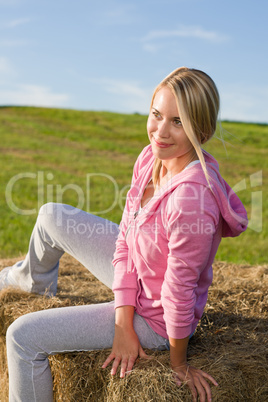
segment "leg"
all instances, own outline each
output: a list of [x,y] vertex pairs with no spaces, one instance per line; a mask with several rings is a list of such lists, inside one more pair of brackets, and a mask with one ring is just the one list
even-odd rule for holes
[[[7,332],[7,352],[9,372],[10,402],[20,401],[25,402],[32,401],[43,402],[51,402],[53,398],[53,386],[48,359],[48,355],[69,351],[93,350],[111,348],[113,343],[115,314],[113,302],[101,304],[60,308],[41,311],[25,315],[16,320],[9,328]],[[143,347],[165,350],[165,339],[154,332],[140,315],[134,314],[134,327]]]
[[[5,272],[5,280],[2,279],[2,288],[10,285],[17,286],[27,291],[43,294],[48,288],[50,294],[56,294],[59,261],[60,257],[66,252],[73,256],[87,268],[101,281],[106,285],[111,288],[113,279],[113,267],[111,262],[115,248],[115,242],[118,235],[118,225],[109,221],[64,204],[58,204],[50,203],[45,205],[41,208],[30,240],[29,249],[24,261],[19,262]],[[0,278],[0,290],[1,288],[1,276]]]

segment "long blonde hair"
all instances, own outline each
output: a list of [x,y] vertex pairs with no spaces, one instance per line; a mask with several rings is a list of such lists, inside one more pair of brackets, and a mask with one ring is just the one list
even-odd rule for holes
[[[156,88],[153,95],[151,103],[151,109],[157,92],[165,86],[169,87],[175,97],[180,116],[181,121],[185,132],[192,144],[200,161],[204,174],[210,188],[210,180],[202,151],[201,144],[205,143],[212,137],[215,132],[217,124],[217,119],[220,103],[219,94],[216,86],[213,80],[204,72],[196,69],[190,69],[186,67],[182,67],[175,70],[166,77]],[[162,161],[156,158],[153,170],[153,182],[155,186],[159,183],[159,176],[162,164]]]

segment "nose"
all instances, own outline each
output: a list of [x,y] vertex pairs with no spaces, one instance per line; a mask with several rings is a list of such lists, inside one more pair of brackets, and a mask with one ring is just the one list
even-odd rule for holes
[[169,137],[169,133],[168,124],[165,120],[161,120],[163,121],[159,122],[157,130],[157,134],[159,138],[167,138]]

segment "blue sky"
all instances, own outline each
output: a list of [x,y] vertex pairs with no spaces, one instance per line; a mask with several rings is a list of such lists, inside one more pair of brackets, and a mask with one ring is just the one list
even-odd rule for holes
[[139,112],[147,115],[153,88],[173,69],[183,65],[204,70],[215,80],[221,95],[221,118],[226,119],[268,123],[268,54],[267,50],[268,32],[268,0],[226,0],[222,1],[208,0],[100,0],[0,0],[0,105],[26,105],[59,107],[86,110],[105,110],[128,113]]

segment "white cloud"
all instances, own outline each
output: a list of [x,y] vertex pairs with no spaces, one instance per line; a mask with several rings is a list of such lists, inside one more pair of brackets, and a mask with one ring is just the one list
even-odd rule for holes
[[142,37],[142,42],[149,42],[154,41],[160,39],[174,38],[178,37],[191,38],[195,38],[212,42],[225,42],[230,38],[226,35],[222,34],[215,31],[210,31],[198,26],[181,26],[177,29],[171,30],[157,30],[149,32],[143,39]]
[[19,19],[14,19],[5,23],[4,26],[6,28],[14,28],[20,25],[26,24],[30,22],[31,21],[33,20],[29,18],[17,18]]
[[7,76],[14,72],[13,68],[9,60],[5,57],[0,57],[0,74],[1,74],[0,79],[0,81],[3,76]]
[[106,4],[106,7],[101,9],[100,23],[107,25],[128,25],[132,24],[136,21],[135,10],[136,8],[134,4],[124,4],[122,3],[119,5],[111,3],[111,6],[109,2],[109,8]]
[[154,44],[150,43],[146,43],[143,45],[143,49],[148,52],[151,53],[156,53],[159,49],[161,47]]
[[123,5],[123,4],[119,6],[121,7],[114,7],[106,13],[107,17],[108,17],[114,21],[112,22],[124,22],[125,20],[131,12],[132,10],[133,12],[133,5]]
[[29,45],[33,43],[33,41],[26,40],[20,39],[1,39],[0,42],[0,47],[16,47],[25,46]]
[[[96,86],[100,95],[101,103],[102,106],[97,106],[97,108],[101,108],[107,110],[129,113],[138,112],[147,114],[149,110],[151,97],[152,96],[153,88],[143,87],[136,81],[107,78],[90,78],[84,77],[84,80],[89,83],[94,87]],[[89,106],[90,109],[95,109],[97,100],[94,98],[94,104]],[[94,93],[95,88],[92,88],[92,92]],[[112,97],[108,95],[112,93]]]
[[245,83],[243,84],[234,84],[230,87],[225,85],[223,90],[220,90],[221,100],[221,118],[224,119],[249,122],[268,123],[267,105],[268,93],[268,86],[259,87],[261,86],[251,86]]
[[142,88],[140,88],[138,84],[134,82],[110,79],[102,78],[104,79],[100,79],[94,80],[94,82],[98,82],[106,91],[111,93],[124,95],[125,94],[130,96],[134,96],[139,97],[141,98],[145,96],[146,91]]
[[[1,35],[0,43],[0,47],[12,47],[25,46],[30,44],[34,42],[33,41],[27,39],[27,40],[19,38],[20,39],[14,38],[16,39],[3,38],[3,35]],[[15,29],[16,28],[22,25],[28,24],[28,23],[32,21],[32,19],[30,18],[17,18],[0,24],[0,26],[1,30],[7,32],[7,30]]]
[[70,98],[68,94],[53,93],[50,88],[44,86],[23,84],[20,84],[8,87],[7,86],[3,87],[3,84],[0,88],[0,104],[3,105],[34,106],[47,107],[62,107],[66,105]]
[[52,107],[64,107],[70,99],[69,95],[65,93],[56,93],[48,87],[40,85],[36,85],[19,83],[14,83],[14,78],[18,78],[18,73],[8,58],[4,57],[0,57],[0,105],[8,105]]

